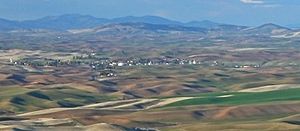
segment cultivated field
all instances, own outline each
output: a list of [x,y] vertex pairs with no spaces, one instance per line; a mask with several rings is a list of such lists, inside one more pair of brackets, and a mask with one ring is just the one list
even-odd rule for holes
[[116,29],[116,34],[112,36],[104,33],[100,35],[92,34],[82,34],[78,32],[73,34],[65,33],[58,34],[54,32],[50,33],[46,36],[37,33],[35,36],[23,38],[21,33],[15,35],[1,34],[0,51],[0,130],[79,130],[96,131],[100,130],[111,131],[141,131],[145,130],[180,131],[196,130],[200,129],[210,131],[224,130],[233,131],[250,131],[259,129],[269,131],[300,130],[300,60],[298,38],[274,38],[263,36],[241,35],[226,33],[219,36],[217,31],[206,34],[191,32],[183,33],[179,35],[163,33],[157,37],[155,33],[144,31],[136,36]]

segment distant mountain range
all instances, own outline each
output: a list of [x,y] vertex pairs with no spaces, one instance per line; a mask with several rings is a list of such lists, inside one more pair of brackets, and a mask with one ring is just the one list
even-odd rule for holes
[[146,23],[150,24],[169,25],[173,25],[191,27],[197,27],[204,28],[208,29],[217,28],[220,26],[227,26],[227,24],[223,24],[210,21],[206,20],[202,21],[193,21],[185,23],[177,21],[175,21],[160,17],[156,16],[146,16],[138,17],[130,16],[111,19],[99,18],[87,15],[71,14],[65,14],[67,15],[55,16],[49,16],[39,19],[34,20],[18,21],[14,21],[2,19],[0,19],[0,30],[4,30],[27,29],[42,29],[63,30],[76,29],[91,28],[108,24],[129,23]]
[[204,34],[210,36],[223,36],[227,35],[238,36],[244,35],[251,36],[267,36],[281,38],[299,37],[299,30],[291,29],[278,25],[270,23],[262,25],[257,27],[253,27],[234,25],[218,23],[206,20],[202,21],[181,22],[155,16],[146,16],[138,17],[130,16],[111,19],[99,18],[87,15],[67,14],[68,15],[54,16],[50,16],[35,20],[17,21],[8,20],[4,19],[0,19],[0,31],[3,32],[30,32],[53,31],[66,32],[76,34],[107,34],[111,35],[116,34],[147,35],[169,34],[180,33]]

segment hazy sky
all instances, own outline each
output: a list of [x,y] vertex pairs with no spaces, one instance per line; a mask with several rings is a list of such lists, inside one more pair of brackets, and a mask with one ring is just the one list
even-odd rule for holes
[[51,15],[57,15],[73,13],[86,14],[96,16],[96,17],[111,18],[123,16],[135,16],[152,15],[161,16],[175,20],[183,21],[200,20],[209,20],[233,24],[248,25],[258,25],[264,23],[273,23],[285,25],[294,24],[300,24],[300,0],[0,0],[0,17],[3,18],[16,20],[33,19]]

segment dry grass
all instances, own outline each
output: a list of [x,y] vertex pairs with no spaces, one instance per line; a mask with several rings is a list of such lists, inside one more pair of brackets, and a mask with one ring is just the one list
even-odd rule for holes
[[289,89],[296,88],[300,88],[300,85],[298,84],[280,84],[278,85],[270,85],[266,86],[256,87],[253,88],[240,90],[239,92],[262,92],[273,91],[278,90]]
[[201,130],[206,131],[258,131],[256,130],[263,131],[296,131],[300,130],[300,127],[296,125],[293,125],[285,123],[273,122],[264,121],[262,122],[254,122],[244,123],[240,122],[232,123],[197,123],[181,125],[167,128],[162,128],[162,131],[197,131]]

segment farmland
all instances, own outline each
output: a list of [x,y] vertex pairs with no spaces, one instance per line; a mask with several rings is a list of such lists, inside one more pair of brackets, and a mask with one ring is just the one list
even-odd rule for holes
[[[217,29],[204,29],[196,27],[161,25],[155,25],[143,23],[120,23],[104,25],[88,29],[67,30],[63,31],[54,30],[31,30],[0,32],[0,130],[48,130],[52,129],[61,130],[95,130],[99,129],[117,131],[121,130],[130,131],[148,131],[195,130],[199,129],[208,130],[255,130],[259,128],[263,130],[299,130],[300,96],[300,54],[299,37],[277,37],[281,35],[297,34],[297,30],[287,29],[277,25],[269,24],[251,28],[247,27],[230,25],[225,28],[221,26]],[[278,35],[274,30],[286,30]]]

